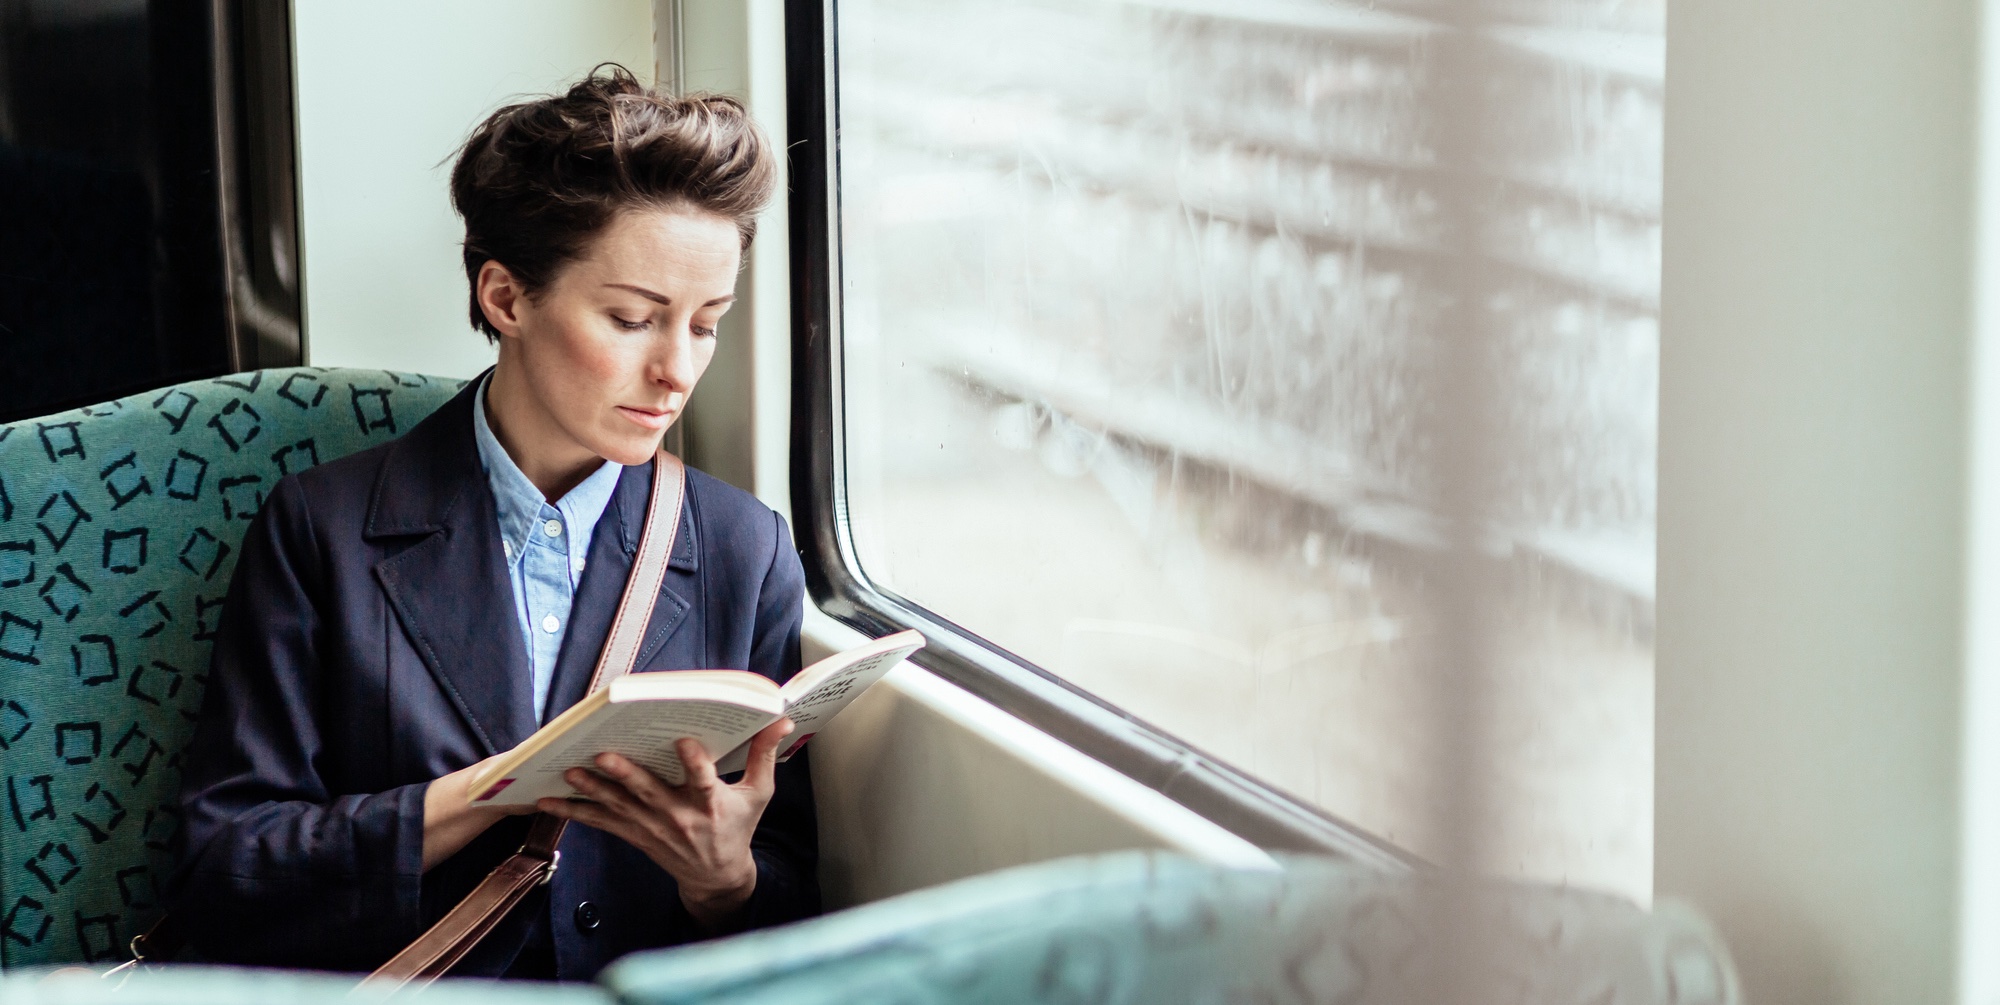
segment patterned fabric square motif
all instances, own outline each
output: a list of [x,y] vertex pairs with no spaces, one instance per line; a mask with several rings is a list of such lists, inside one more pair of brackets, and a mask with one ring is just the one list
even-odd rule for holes
[[280,478],[404,433],[458,391],[463,381],[372,371],[293,368],[199,381],[0,428],[0,969],[123,959],[131,939],[154,921],[177,817],[178,755],[188,741],[205,685],[211,639],[243,533]]

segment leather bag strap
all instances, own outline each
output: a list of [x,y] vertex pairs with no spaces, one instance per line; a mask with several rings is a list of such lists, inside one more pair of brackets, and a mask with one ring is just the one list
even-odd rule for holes
[[[560,841],[567,821],[537,813],[522,848],[500,864],[434,926],[361,982],[372,990],[393,990],[414,984],[420,987],[444,975],[498,926],[534,888],[550,881],[558,866]],[[651,494],[637,555],[591,681],[591,692],[632,671],[663,582],[678,531],[686,473],[680,460],[663,449],[656,454]]]

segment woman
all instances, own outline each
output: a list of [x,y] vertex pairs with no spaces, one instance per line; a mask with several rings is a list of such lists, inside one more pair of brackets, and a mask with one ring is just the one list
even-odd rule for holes
[[[219,962],[372,970],[425,930],[522,842],[528,818],[466,805],[467,782],[480,761],[510,749],[583,695],[630,569],[648,502],[653,455],[710,361],[744,250],[777,174],[772,152],[737,102],[724,97],[662,97],[616,67],[553,97],[501,109],[473,133],[452,172],[452,200],[465,221],[471,322],[499,346],[497,365],[398,441],[283,479],[247,536],[222,619],[203,716],[186,758],[173,910],[203,956]],[[593,803],[544,802],[542,809],[571,819],[556,875],[452,973],[583,980],[623,953],[806,916],[818,910],[814,815],[805,757],[773,767],[773,750],[790,722],[760,732],[741,782],[723,783],[698,745],[683,747],[691,779],[674,789],[616,755],[571,776]],[[636,669],[740,668],[783,681],[798,669],[804,579],[783,520],[746,493],[689,470],[677,541]]]

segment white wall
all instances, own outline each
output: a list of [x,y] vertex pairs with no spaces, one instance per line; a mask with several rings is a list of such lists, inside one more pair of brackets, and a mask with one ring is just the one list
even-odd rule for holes
[[[922,669],[905,664],[860,698],[813,739],[814,787],[819,816],[822,889],[829,907],[844,907],[998,869],[1071,855],[1139,848],[1165,848],[1228,867],[1276,869],[1272,856],[1205,818]],[[808,614],[804,645],[808,662],[860,643],[860,634],[815,611]]]
[[1759,0],[1674,0],[1668,39],[1657,676],[1656,891],[1689,897],[1719,921],[1757,1005],[1968,1002],[1953,990],[1959,866],[1964,535],[1978,3],[1968,0]]
[[643,0],[294,0],[307,361],[315,365],[381,368],[466,377],[489,364],[494,354],[466,319],[466,288],[458,248],[464,230],[449,206],[447,184],[452,154],[480,119],[512,98],[556,90],[603,61],[619,61],[650,82],[654,68],[652,4]]
[[[751,491],[780,512],[789,512],[790,344],[787,186],[782,186],[762,219],[738,286],[738,301],[721,324],[719,349],[683,420],[690,461],[707,472]],[[774,143],[782,147],[787,133],[783,6],[780,0],[679,0],[684,39],[679,51],[686,88],[727,93],[743,100]],[[660,0],[659,7],[670,12],[675,0]],[[672,45],[668,31],[661,31],[662,45]]]
[[1964,739],[1961,755],[1958,968],[1960,1002],[1984,1005],[2000,1002],[2000,4],[1985,0],[1980,48],[1980,105],[1974,231],[1973,347],[1971,352],[1970,485],[1967,525],[1966,676],[1961,719]]

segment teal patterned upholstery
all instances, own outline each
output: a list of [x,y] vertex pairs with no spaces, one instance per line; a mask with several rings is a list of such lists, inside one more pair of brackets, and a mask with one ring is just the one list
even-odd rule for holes
[[[1487,884],[1444,902],[1434,882],[1373,872],[1323,858],[1288,858],[1282,872],[1231,871],[1162,852],[1128,852],[1030,865],[940,886],[787,927],[626,958],[600,977],[619,1001],[635,1005],[944,1005],[948,1003],[1077,1003],[1083,1005],[1250,1002],[1367,1005],[1449,1000],[1495,1005],[1717,1005],[1741,1001],[1729,960],[1714,931],[1691,913],[1670,908],[1650,913],[1610,896],[1517,884]],[[1479,949],[1462,996],[1438,995],[1442,939],[1426,937],[1426,920],[1443,904]]]
[[178,758],[201,700],[214,627],[246,526],[281,476],[388,440],[407,430],[454,394],[464,382],[389,372],[302,368],[260,371],[189,383],[0,428],[0,790],[0,968],[123,958],[129,940],[155,919],[168,839],[174,831]]

